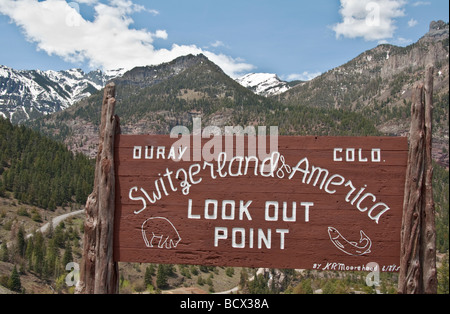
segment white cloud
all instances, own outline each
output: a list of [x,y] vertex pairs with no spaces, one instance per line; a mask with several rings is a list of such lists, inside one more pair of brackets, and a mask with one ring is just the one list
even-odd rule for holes
[[161,14],[160,13],[159,11],[152,9],[148,9],[146,10],[149,14],[150,13],[156,16],[157,15]]
[[215,42],[210,45],[215,48],[221,47],[224,47],[225,45],[222,41],[218,40],[215,41]]
[[309,81],[321,75],[323,73],[319,72],[311,72],[305,71],[302,73],[295,73],[288,75],[285,77],[283,77],[284,80],[289,82],[290,81],[300,80],[301,81]]
[[155,34],[154,33],[154,37],[166,40],[168,37],[168,33],[164,30],[157,30]]
[[426,6],[431,5],[431,2],[427,1],[417,1],[412,4],[414,7],[421,6]]
[[77,3],[87,4],[91,5],[96,3],[99,1],[97,0],[76,0]]
[[202,50],[194,45],[181,45],[175,44],[169,49],[159,49],[154,46],[154,40],[166,40],[169,35],[165,30],[157,30],[153,32],[143,29],[132,28],[133,20],[130,15],[136,12],[147,12],[154,15],[160,13],[155,10],[149,10],[128,0],[110,0],[106,3],[95,0],[84,0],[76,2],[92,5],[95,11],[94,19],[90,21],[83,18],[77,9],[62,0],[48,0],[44,1],[30,0],[0,0],[0,13],[9,16],[12,22],[21,28],[27,40],[36,44],[38,49],[59,57],[69,62],[78,63],[87,62],[91,68],[109,70],[121,68],[130,69],[136,66],[154,65],[170,61],[182,55],[203,53],[212,61],[219,65],[230,76],[235,77],[254,68],[253,66],[242,61],[231,57]]
[[393,45],[401,46],[405,46],[409,45],[413,43],[413,40],[401,37],[399,37],[397,38],[392,40],[387,43],[389,43]]
[[361,37],[368,41],[379,41],[393,37],[396,29],[395,23],[395,19],[405,15],[404,8],[406,4],[406,0],[341,0],[341,7],[340,11],[343,21],[333,26],[337,38],[341,37],[354,38]]
[[408,26],[412,28],[413,27],[417,25],[418,23],[418,21],[414,19],[412,19],[408,21]]

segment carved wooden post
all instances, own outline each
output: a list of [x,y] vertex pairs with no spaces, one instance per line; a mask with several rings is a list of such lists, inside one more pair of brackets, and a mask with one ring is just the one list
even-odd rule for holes
[[435,212],[433,197],[432,182],[433,171],[431,153],[432,149],[432,119],[433,79],[434,69],[430,65],[426,70],[426,84],[419,84],[414,87],[411,114],[410,147],[406,180],[402,230],[401,235],[401,256],[398,292],[402,294],[437,294],[436,249]]
[[118,293],[118,266],[113,259],[113,239],[115,202],[114,143],[115,134],[119,132],[119,119],[114,114],[116,101],[115,100],[115,87],[114,83],[110,83],[105,87],[102,109],[99,148],[96,161],[95,179],[93,192],[88,198],[85,209],[86,211],[83,255],[83,262],[81,267],[80,280],[76,289],[76,293],[85,294],[114,294]]

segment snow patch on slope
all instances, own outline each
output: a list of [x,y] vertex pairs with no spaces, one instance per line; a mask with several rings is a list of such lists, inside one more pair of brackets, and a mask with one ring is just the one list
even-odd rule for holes
[[290,88],[287,82],[281,80],[276,74],[264,73],[251,73],[235,80],[243,86],[251,90],[257,94],[267,97],[280,94],[290,89]]
[[90,96],[95,92],[103,88],[108,81],[122,74],[122,71],[116,71],[115,73],[105,74],[98,70],[86,73],[80,69],[72,69],[64,71],[17,70],[4,66],[0,65],[0,110],[1,116],[10,118],[15,123],[20,123],[39,116],[51,114],[65,109],[85,98]]

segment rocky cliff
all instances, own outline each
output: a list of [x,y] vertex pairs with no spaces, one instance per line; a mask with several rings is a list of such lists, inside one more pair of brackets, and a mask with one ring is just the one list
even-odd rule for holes
[[275,98],[285,104],[326,108],[333,108],[358,112],[373,120],[382,133],[394,135],[406,135],[409,130],[409,124],[410,106],[413,86],[424,79],[424,71],[428,64],[435,65],[434,81],[434,124],[435,158],[442,164],[448,167],[449,63],[449,24],[441,21],[431,23],[429,32],[417,42],[406,47],[400,47],[384,44],[363,53],[347,63],[329,71],[311,81],[300,84]]

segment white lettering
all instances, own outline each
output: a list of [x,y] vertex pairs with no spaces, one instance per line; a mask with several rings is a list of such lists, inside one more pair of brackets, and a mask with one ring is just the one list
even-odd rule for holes
[[347,162],[354,162],[355,160],[355,149],[351,148],[346,150],[346,158]]
[[[153,159],[153,146],[149,148],[150,147],[146,146],[145,155],[145,159]],[[150,155],[149,153],[150,150]]]
[[362,149],[359,149],[358,157],[360,162],[368,162],[368,159],[363,157],[362,156]]
[[174,147],[171,147],[168,155],[167,159],[170,159],[175,160],[176,158],[175,150]]
[[368,210],[368,207],[362,208],[361,209],[361,204],[366,198],[371,197],[374,203],[376,200],[376,196],[371,193],[367,193],[362,197],[361,197],[357,204],[357,207],[359,211],[364,212]]
[[[342,185],[345,181],[345,178],[340,175],[337,174],[330,177],[325,185],[325,191],[330,194],[335,194],[336,192],[336,190],[329,190],[329,186],[330,184],[333,185],[338,186]],[[337,177],[338,181],[334,181]]]
[[[232,233],[232,247],[235,248],[245,248],[245,229],[243,228],[233,228]],[[240,238],[241,242],[239,243],[236,241],[237,237],[237,233],[240,233]]]
[[314,205],[314,203],[307,202],[303,202],[302,201],[301,206],[305,207],[305,222],[309,222],[309,219],[310,207],[313,207]]
[[377,163],[381,162],[381,149],[373,149],[372,152],[372,162]]
[[[204,213],[205,219],[208,219],[213,220],[217,219],[218,203],[218,201],[216,200],[206,200],[205,203]],[[210,216],[209,211],[210,205],[213,205],[213,212]]]
[[137,201],[141,201],[143,205],[143,208],[141,210],[133,212],[136,214],[138,214],[145,210],[147,205],[146,202],[146,200],[142,197],[135,197],[132,195],[133,193],[138,191],[138,187],[132,187],[129,192],[129,196],[130,200]]
[[276,229],[276,233],[279,233],[280,235],[280,249],[283,250],[285,249],[285,234],[288,234],[289,232],[289,230],[287,229]]
[[[290,181],[293,178],[296,173],[297,172],[301,172],[304,174],[303,177],[302,182],[305,183],[306,183],[306,176],[310,173],[309,168],[309,161],[307,158],[303,158],[292,170],[292,172],[289,177]],[[304,162],[306,167],[304,169],[300,167]]]
[[188,204],[188,218],[191,219],[201,219],[201,216],[199,215],[193,215],[192,212],[192,201],[193,200],[189,199]]
[[[278,202],[271,201],[267,201],[265,205],[265,220],[268,221],[278,221],[278,209],[279,205]],[[272,207],[274,208],[274,212],[272,216],[270,214],[270,208]]]
[[265,234],[263,230],[262,229],[258,229],[258,249],[261,249],[262,247],[262,243],[263,241],[267,249],[271,249],[271,229],[268,229],[267,232],[267,237]]
[[[369,156],[364,154],[364,150],[360,148],[359,149],[353,148],[345,148],[347,149],[339,148],[335,148],[333,152],[333,162],[356,162],[365,163],[369,162]],[[381,149],[375,148],[370,151],[370,162],[375,163],[381,163]],[[356,151],[358,152],[356,155]],[[345,155],[344,153],[345,150]]]
[[316,172],[317,171],[318,171],[318,175],[317,175],[315,180],[313,184],[313,186],[316,186],[319,180],[322,173],[324,173],[324,175],[322,181],[320,185],[320,188],[321,190],[326,182],[326,181],[329,174],[329,171],[325,169],[318,167],[312,166],[312,170],[308,180],[306,184],[310,184],[313,177]]
[[[383,203],[376,203],[369,211],[368,216],[378,224],[379,222],[380,217],[385,213],[390,210],[390,207]],[[383,207],[385,208],[381,211],[375,216],[373,216],[372,212],[379,207]]]
[[[243,249],[247,247],[254,248],[255,238],[256,235],[257,249],[273,249],[273,244],[272,229],[257,229],[256,231],[252,228],[247,229],[240,227],[232,228],[230,233],[228,227],[215,227],[214,236],[214,246],[219,248],[220,241],[229,240],[229,236],[231,232],[231,247],[237,249]],[[279,234],[279,246],[274,248],[279,248],[280,250],[284,250],[286,246],[286,234],[290,234],[288,229],[276,229],[275,231],[278,236]]]
[[252,219],[252,218],[248,210],[248,208],[252,203],[252,201],[248,201],[244,206],[244,201],[241,200],[240,202],[239,219],[239,220],[243,220],[244,218],[244,213],[250,222]]
[[216,247],[218,247],[219,243],[219,240],[226,240],[228,237],[228,228],[221,227],[217,227],[215,228],[214,245]]
[[141,159],[142,151],[142,147],[140,146],[135,146],[133,152],[133,159]]
[[296,215],[297,207],[297,203],[295,202],[292,203],[292,210],[291,217],[287,217],[287,202],[283,202],[283,221],[288,222],[296,222]]
[[[235,218],[235,201],[233,200],[226,200],[222,202],[222,219],[225,220],[234,220]],[[230,209],[230,215],[227,215],[226,211],[228,206]]]
[[[229,175],[232,177],[236,177],[241,176],[244,174],[240,171],[242,170],[242,166],[244,159],[244,158],[240,156],[236,156],[230,161],[229,166],[229,171],[228,169]],[[236,161],[238,161],[238,171],[235,173],[232,172],[233,163]]]
[[335,148],[334,150],[333,161],[338,162],[342,162],[343,160],[343,158],[341,157],[338,158],[337,155],[337,153],[342,153],[343,151],[343,149],[341,148]]

